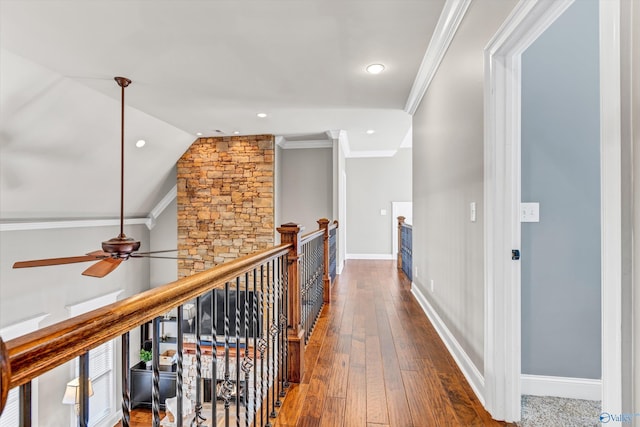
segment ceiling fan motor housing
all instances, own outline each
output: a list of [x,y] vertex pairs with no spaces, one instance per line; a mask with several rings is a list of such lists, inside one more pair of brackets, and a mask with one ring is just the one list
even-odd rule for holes
[[133,238],[129,238],[124,235],[120,235],[120,236],[110,239],[107,241],[102,242],[102,250],[110,254],[115,257],[127,259],[131,254],[139,249],[141,245],[139,241],[135,241]]

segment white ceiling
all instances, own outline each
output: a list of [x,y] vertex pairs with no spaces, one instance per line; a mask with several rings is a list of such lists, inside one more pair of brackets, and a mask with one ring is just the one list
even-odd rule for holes
[[[119,130],[120,89],[112,78],[123,75],[134,81],[126,90],[126,170],[125,211],[127,216],[146,216],[167,190],[167,180],[176,161],[196,138],[196,134],[217,135],[272,133],[299,142],[336,130],[346,131],[351,151],[356,156],[398,149],[411,129],[411,116],[403,110],[445,0],[129,0],[0,0],[0,219],[7,220],[117,217],[119,213]],[[382,62],[387,68],[380,76],[365,73],[366,65]],[[133,145],[140,137],[148,141],[144,149],[136,149]],[[268,113],[267,119],[256,118],[258,112]],[[366,135],[366,129],[376,129],[374,135]]]

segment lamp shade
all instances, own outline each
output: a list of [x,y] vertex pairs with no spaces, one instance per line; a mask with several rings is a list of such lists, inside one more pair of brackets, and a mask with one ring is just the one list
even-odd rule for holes
[[183,305],[183,312],[184,318],[188,320],[191,319],[195,318],[196,313],[196,309],[195,304],[192,303],[188,303]]
[[[64,396],[62,402],[64,404],[78,404],[80,401],[80,395],[79,378],[77,377],[71,381],[67,383]],[[93,391],[91,379],[88,379],[88,397],[93,396],[94,392]]]

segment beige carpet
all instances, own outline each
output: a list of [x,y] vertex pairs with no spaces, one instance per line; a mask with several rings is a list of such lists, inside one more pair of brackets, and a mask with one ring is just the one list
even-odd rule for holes
[[517,424],[522,427],[571,427],[600,426],[601,405],[601,401],[595,401],[544,396],[536,396],[522,395],[522,412],[521,422]]

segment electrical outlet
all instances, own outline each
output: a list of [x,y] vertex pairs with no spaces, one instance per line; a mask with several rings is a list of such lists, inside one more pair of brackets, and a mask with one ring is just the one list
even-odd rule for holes
[[432,278],[430,281],[430,288],[431,292],[434,292],[434,281]]

